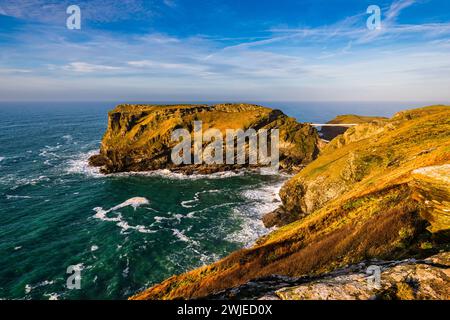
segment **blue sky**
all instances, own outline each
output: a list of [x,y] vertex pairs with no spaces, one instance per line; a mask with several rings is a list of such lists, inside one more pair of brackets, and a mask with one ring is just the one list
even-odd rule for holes
[[[122,0],[60,1],[30,0],[16,1],[0,0],[0,100],[129,100],[170,101],[217,100],[240,101],[417,101],[450,103],[450,1],[446,0],[286,0],[282,1],[254,0]],[[67,30],[66,25],[66,7],[75,4],[81,8],[82,30]],[[382,30],[369,30],[366,26],[367,15],[366,10],[369,5],[378,5],[382,10]]]

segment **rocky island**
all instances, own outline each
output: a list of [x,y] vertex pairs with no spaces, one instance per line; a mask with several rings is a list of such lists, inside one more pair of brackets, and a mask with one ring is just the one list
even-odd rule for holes
[[[237,251],[217,262],[179,275],[174,275],[161,283],[135,295],[130,299],[193,299],[197,298],[226,299],[244,298],[265,299],[450,299],[449,249],[450,231],[450,106],[434,106],[400,112],[389,119],[360,117],[357,125],[336,136],[326,146],[314,128],[306,124],[301,124],[279,111],[252,105],[180,106],[139,106],[123,105],[110,112],[108,129],[103,139],[100,154],[90,159],[92,164],[101,166],[104,173],[150,170],[164,168],[178,171],[168,161],[169,138],[167,131],[178,126],[188,127],[192,119],[202,119],[208,126],[242,128],[279,127],[280,131],[282,168],[299,172],[282,186],[280,194],[282,203],[276,211],[267,214],[263,219],[267,227],[279,227],[260,239],[251,247]],[[381,267],[381,286],[375,289],[367,289],[365,268],[370,265]],[[199,166],[183,168],[183,172],[211,172],[236,168],[223,167],[210,169]]]
[[90,165],[101,167],[102,173],[134,172],[164,169],[187,174],[196,173],[210,173],[220,171],[240,169],[246,167],[250,167],[250,163],[231,165],[227,164],[219,165],[208,165],[196,164],[177,166],[171,160],[171,150],[176,144],[171,138],[171,134],[175,129],[183,128],[194,134],[194,121],[201,121],[204,131],[211,128],[218,129],[224,134],[227,129],[241,130],[245,131],[249,129],[259,130],[264,129],[270,130],[275,128],[279,130],[279,158],[281,170],[297,170],[313,160],[319,152],[321,141],[315,128],[307,124],[298,123],[295,119],[287,116],[280,111],[256,105],[244,104],[219,104],[217,105],[119,105],[109,113],[108,127],[101,144],[100,153],[90,158]]

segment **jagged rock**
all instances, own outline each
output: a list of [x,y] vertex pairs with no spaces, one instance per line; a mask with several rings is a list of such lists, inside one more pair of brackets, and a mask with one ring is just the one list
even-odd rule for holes
[[[438,166],[450,163],[450,108],[445,106],[433,106],[404,112],[387,121],[381,128],[374,128],[374,132],[353,130],[354,137],[349,137],[340,148],[326,147],[317,158],[286,183],[280,192],[282,207],[266,219],[272,225],[293,214],[298,220],[274,230],[269,234],[259,239],[252,247],[239,250],[212,264],[174,276],[132,297],[134,299],[190,299],[217,295],[224,298],[237,298],[242,292],[247,298],[271,297],[275,289],[293,287],[337,277],[356,275],[358,271],[336,274],[332,272],[368,260],[399,260],[409,258],[421,259],[443,250],[448,253],[449,236],[437,237],[442,231],[431,233],[426,227],[442,229],[442,215],[436,219],[435,209],[442,209],[448,195],[440,183],[442,174],[437,178],[435,170],[425,170],[425,176],[418,177],[422,170],[414,171],[423,167]],[[393,268],[384,273],[386,279],[392,279],[376,297],[383,298],[436,298],[448,295],[448,268],[409,259],[402,270]],[[354,276],[344,283],[355,290],[352,298],[365,298],[373,296],[357,286]],[[396,281],[410,273],[423,284],[422,290],[409,285],[415,283]],[[299,279],[294,282],[273,279],[273,274]],[[429,175],[433,176],[430,190],[425,182],[429,182]],[[426,200],[434,205],[428,208]],[[430,261],[439,261],[439,256]],[[361,268],[359,275],[365,276]],[[349,129],[344,135],[352,133]],[[424,191],[423,197],[417,196]]]
[[[448,151],[444,150],[449,141],[447,129],[449,125],[445,120],[450,113],[450,107],[438,106],[400,112],[391,119],[380,119],[352,127],[329,143],[321,152],[319,158],[286,183],[280,191],[280,197],[282,201],[282,207],[277,213],[284,212],[287,217],[295,215],[301,219],[347,192],[360,186],[360,190],[370,190],[373,186],[382,183],[374,183],[376,178],[390,171],[395,172],[379,182],[387,183],[391,180],[400,183],[400,177],[409,182],[410,171],[419,167],[421,163],[434,164],[438,162],[450,161]],[[449,205],[442,200],[449,195],[444,186],[435,179],[427,178],[414,174],[417,190],[425,187],[424,193],[431,192],[430,187],[434,185],[433,191],[440,200],[434,199],[440,203],[439,219],[448,219],[449,214],[443,206]],[[272,221],[272,224],[282,226],[284,218],[282,214],[278,214],[279,222]],[[432,121],[436,121],[437,128],[433,128],[429,125]],[[426,118],[430,119],[428,123],[424,122]]]
[[275,210],[271,212],[264,215],[262,219],[263,222],[266,228],[271,228],[275,226],[279,227],[290,223],[298,219],[299,217],[298,215],[294,214],[289,215],[285,211],[283,207],[280,207]]
[[288,117],[279,110],[274,110],[256,105],[244,104],[221,104],[217,105],[172,105],[168,106],[146,105],[120,105],[109,113],[108,127],[102,141],[99,155],[91,157],[90,164],[96,166],[101,166],[104,173],[109,173],[129,171],[144,171],[164,169],[186,173],[209,173],[228,170],[234,170],[250,166],[247,159],[244,165],[233,164],[213,165],[174,165],[171,160],[171,150],[178,142],[172,141],[171,135],[174,130],[183,128],[188,130],[192,135],[194,121],[202,121],[203,131],[212,128],[219,129],[224,136],[226,129],[241,129],[245,131],[249,129],[280,129],[280,168],[286,170],[299,169],[314,159],[319,151],[318,147],[320,139],[316,130],[308,124],[300,124],[293,118]]
[[422,261],[407,260],[406,262],[393,263],[393,266],[381,266],[380,285],[378,288],[372,280],[368,281],[368,274],[363,272],[317,280],[309,283],[293,287],[287,287],[276,291],[276,295],[281,299],[288,300],[357,300],[380,299],[399,299],[406,300],[425,299],[446,300],[450,299],[450,253],[446,252]]
[[432,224],[429,228],[430,231],[435,233],[448,231],[450,228],[450,164],[445,165],[427,167],[417,169],[412,172],[413,180],[411,184],[415,192],[413,196],[427,208],[424,211],[424,217]]

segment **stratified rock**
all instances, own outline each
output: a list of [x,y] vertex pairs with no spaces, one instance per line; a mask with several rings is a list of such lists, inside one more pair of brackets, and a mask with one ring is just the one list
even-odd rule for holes
[[381,266],[380,281],[379,286],[371,279],[367,278],[372,276],[362,272],[317,280],[312,282],[293,287],[287,287],[276,291],[276,295],[283,300],[353,300],[386,299],[417,300],[423,299],[432,300],[446,300],[450,299],[450,253],[446,252],[432,257],[423,261],[418,261],[410,260],[405,262],[393,263],[393,266]]
[[434,233],[448,231],[450,228],[450,164],[445,165],[427,167],[417,169],[412,172],[413,179],[412,184],[415,192],[413,196],[427,208],[424,211],[425,218],[431,223],[429,230]]
[[166,169],[188,173],[210,173],[220,171],[239,169],[243,167],[250,167],[247,159],[244,165],[233,164],[213,165],[198,164],[176,166],[171,160],[171,151],[178,142],[171,139],[172,132],[177,129],[186,129],[193,135],[194,121],[201,121],[203,131],[213,128],[219,129],[224,137],[227,129],[240,130],[255,129],[266,129],[270,133],[270,129],[279,129],[280,137],[279,145],[281,169],[290,170],[299,169],[314,159],[318,153],[319,138],[316,129],[307,124],[300,124],[293,118],[288,117],[279,110],[274,110],[256,105],[244,104],[220,104],[218,105],[170,105],[166,106],[154,105],[120,105],[109,113],[108,127],[101,144],[100,155],[93,156],[90,160],[91,165],[100,166],[103,173],[110,173],[132,171],[145,171],[161,169]]

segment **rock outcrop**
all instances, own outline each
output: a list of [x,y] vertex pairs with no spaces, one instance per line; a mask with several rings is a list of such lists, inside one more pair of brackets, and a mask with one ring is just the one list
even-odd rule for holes
[[[212,165],[196,164],[175,165],[171,160],[171,151],[178,142],[172,140],[171,135],[175,129],[186,129],[193,135],[194,121],[201,121],[203,132],[211,128],[218,129],[225,136],[226,130],[267,129],[270,135],[270,129],[278,129],[280,135],[279,139],[280,167],[286,170],[297,170],[312,161],[318,154],[319,138],[316,129],[307,124],[300,124],[280,111],[249,104],[221,104],[217,105],[120,105],[109,113],[108,127],[101,144],[100,153],[90,158],[90,165],[101,167],[102,173],[112,173],[128,171],[147,171],[161,169],[166,169],[188,173],[209,173],[219,171],[232,170],[251,166],[247,158],[244,165],[232,164],[216,164]],[[249,149],[247,140],[246,149]]]
[[[414,258],[418,260],[449,250],[448,223],[447,217],[448,196],[447,171],[450,160],[450,106],[434,106],[399,113],[389,120],[378,124],[362,124],[350,129],[330,143],[317,158],[286,183],[281,190],[282,205],[278,211],[266,218],[266,222],[282,226],[257,241],[253,247],[237,251],[217,262],[170,278],[134,296],[133,299],[185,299],[206,297],[262,279],[277,284],[277,277],[320,277],[330,272],[373,259],[388,261]],[[448,273],[437,265],[423,264],[412,263],[385,273],[386,278],[385,295],[394,298],[441,298],[449,293],[442,288],[448,287]],[[298,288],[290,295],[284,290],[284,298],[303,297],[310,293],[316,297],[340,298],[332,295],[332,290],[324,291],[326,285],[318,284],[314,286]],[[349,298],[367,298],[373,294],[360,288],[357,283],[359,278],[341,278],[343,285],[354,288],[354,294]],[[424,291],[418,290],[402,277],[410,273],[422,283]],[[428,275],[436,280],[427,282]],[[285,283],[286,287],[296,286],[291,283]]]
[[[290,222],[294,219],[303,217],[322,207],[331,200],[339,197],[349,191],[368,191],[383,187],[389,184],[397,184],[409,182],[414,176],[416,181],[422,181],[422,187],[426,188],[424,175],[410,175],[412,171],[428,165],[449,162],[449,152],[447,146],[450,142],[449,133],[444,131],[449,127],[449,107],[431,107],[398,113],[392,119],[375,121],[355,126],[333,140],[323,149],[319,158],[286,183],[280,191],[280,195],[283,205],[276,211],[278,219],[273,218],[274,213],[270,213],[266,220],[266,227],[276,225],[280,226]],[[435,195],[439,193],[441,198],[446,196],[441,194],[445,189],[434,179],[433,185],[441,191],[435,191]]]
[[450,164],[428,167],[417,169],[412,172],[413,180],[411,184],[415,191],[414,195],[415,199],[421,202],[426,208],[424,211],[425,218],[431,223],[429,230],[434,233],[445,232],[449,229],[450,223]]
[[373,300],[377,299],[396,300],[450,300],[450,252],[445,252],[420,261],[410,259],[403,261],[380,264],[376,262],[370,265],[380,267],[379,284],[374,274],[367,275],[368,264],[364,263],[358,266],[360,270],[346,275],[334,276],[324,276],[323,278],[293,287],[285,287],[274,292],[275,296],[283,300]]
[[327,273],[315,276],[304,276],[296,278],[275,275],[253,280],[243,285],[225,290],[205,298],[215,300],[234,299],[273,300],[407,300],[427,299],[444,300],[450,299],[450,252],[443,252],[422,260],[408,259],[397,261],[383,261],[377,260],[365,261]]

